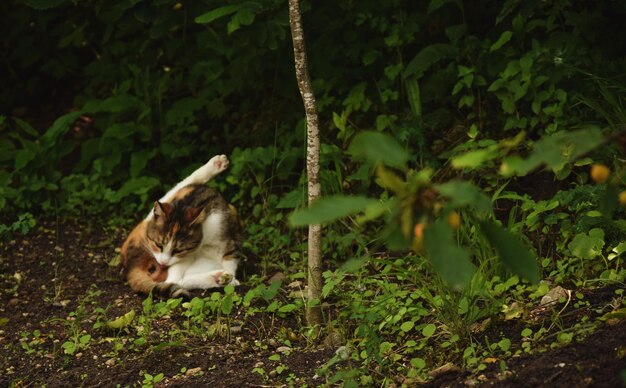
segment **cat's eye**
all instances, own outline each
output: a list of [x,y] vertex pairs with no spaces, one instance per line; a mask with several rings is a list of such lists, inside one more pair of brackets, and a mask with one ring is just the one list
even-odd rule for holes
[[156,266],[153,265],[149,267],[148,271],[151,275],[152,274],[156,271]]
[[162,250],[163,247],[162,244],[155,242],[156,247],[160,250]]
[[188,249],[181,248],[177,248],[172,251],[173,256],[174,255],[187,253]]

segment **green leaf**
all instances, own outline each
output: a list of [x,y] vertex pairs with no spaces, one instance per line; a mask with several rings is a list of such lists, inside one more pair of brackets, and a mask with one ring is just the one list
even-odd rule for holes
[[27,122],[23,120],[16,117],[12,118],[18,126],[28,134],[34,137],[39,137],[39,133]]
[[602,254],[602,250],[604,246],[604,234],[603,229],[595,228],[590,230],[588,234],[581,233],[576,235],[572,241],[568,244],[568,248],[575,257],[583,259],[592,259]]
[[348,152],[355,157],[367,160],[374,163],[379,163],[393,167],[400,168],[405,168],[409,157],[407,151],[393,138],[383,133],[372,131],[364,131],[357,134],[349,147]]
[[146,193],[153,188],[159,185],[160,183],[159,179],[151,177],[140,177],[136,178],[133,178],[129,180],[111,197],[111,201],[115,203],[119,201],[127,196],[133,194],[140,195]]
[[531,155],[526,159],[522,159],[518,156],[513,156],[506,159],[503,163],[500,169],[501,174],[508,176],[516,175],[523,176],[543,164],[554,170],[559,170],[567,163],[574,161],[579,157],[601,145],[605,139],[600,129],[596,127],[591,127],[576,131],[562,131],[543,138],[535,143]]
[[367,207],[379,201],[369,198],[357,196],[349,196],[337,195],[333,196],[323,197],[315,201],[311,207],[297,210],[290,214],[288,219],[291,226],[303,226],[311,224],[319,224],[333,221],[339,218],[343,217],[363,211]]
[[[228,15],[233,14],[241,10],[248,8],[256,8],[259,4],[252,2],[245,2],[245,3],[229,5],[224,6],[216,8],[199,16],[195,18],[195,22],[201,24],[205,24],[210,23],[220,18]],[[243,22],[249,21],[249,15],[248,19],[244,18]]]
[[483,212],[489,215],[493,214],[493,209],[491,201],[479,188],[469,182],[457,181],[451,181],[439,185],[435,185],[435,189],[442,195],[450,199],[450,206],[457,208],[461,207],[468,206],[478,211]]
[[613,319],[623,320],[626,319],[626,308],[620,308],[622,309],[615,310],[605,314],[597,319],[604,321],[608,320]]
[[271,284],[267,287],[261,284],[260,293],[261,297],[265,300],[268,301],[274,298],[278,292],[280,288],[281,284],[281,281],[277,280],[275,280],[271,282]]
[[535,258],[527,247],[518,239],[505,229],[490,221],[484,221],[480,223],[480,229],[487,239],[494,247],[503,263],[514,273],[534,283],[540,282],[540,269]]
[[415,120],[420,121],[422,118],[422,109],[420,87],[416,77],[411,76],[405,79],[405,89],[406,87],[408,101]]
[[482,166],[486,162],[494,159],[498,157],[497,146],[477,150],[473,150],[466,153],[453,158],[451,161],[452,166],[457,169],[466,168],[476,168]]
[[300,189],[296,189],[284,195],[276,206],[276,208],[283,209],[293,209],[299,206],[304,202],[305,198],[305,194]]
[[376,179],[377,184],[383,188],[388,189],[394,192],[399,195],[406,193],[406,182],[395,174],[395,173],[387,169],[382,166],[378,166],[376,169],[377,181]]
[[48,149],[53,148],[58,146],[58,139],[63,135],[68,132],[72,123],[79,117],[84,113],[81,111],[75,111],[64,115],[57,118],[49,129],[45,132],[41,138],[41,143],[43,147]]
[[19,170],[23,168],[27,163],[35,159],[37,155],[37,154],[31,151],[25,150],[19,150],[16,154],[14,166],[15,170]]
[[400,327],[403,332],[407,332],[411,330],[414,326],[414,322],[410,321],[406,321]]
[[152,149],[153,150],[144,150],[133,152],[131,156],[130,171],[131,177],[134,178],[138,177],[140,173],[146,166],[149,160],[153,158],[156,154],[156,150]]
[[510,348],[511,344],[511,340],[507,338],[504,338],[498,342],[498,346],[499,346],[501,350],[506,352]]
[[414,76],[417,80],[422,76],[424,72],[430,68],[435,63],[442,59],[454,57],[458,54],[458,49],[454,46],[450,44],[436,43],[425,47],[408,63],[403,73],[403,78]]
[[499,38],[490,48],[490,52],[492,52],[499,49],[500,48],[509,41],[512,37],[512,32],[510,31],[504,31]]
[[454,288],[461,289],[469,285],[476,269],[474,265],[470,262],[470,256],[467,251],[455,243],[452,229],[444,221],[439,221],[425,228],[424,235],[424,242],[428,257],[437,272]]
[[184,126],[186,123],[195,121],[195,112],[202,108],[202,99],[187,97],[175,101],[165,115],[165,121],[167,125],[176,126]]
[[231,313],[233,304],[233,294],[231,293],[225,296],[222,301],[221,306],[221,310],[223,314],[228,315]]
[[357,223],[362,224],[378,218],[386,213],[390,213],[394,203],[394,199],[386,201],[382,201],[368,204],[364,210],[364,214],[357,218]]
[[118,254],[117,254],[111,258],[107,263],[109,267],[116,268],[118,267],[121,261],[121,256]]
[[131,310],[122,316],[118,317],[114,320],[108,321],[106,323],[106,327],[110,329],[120,329],[127,326],[134,320],[135,316],[135,310]]
[[288,313],[293,311],[297,309],[298,307],[297,305],[293,304],[288,304],[283,306],[278,309],[278,312],[283,313]]
[[612,251],[618,255],[622,254],[622,253],[626,252],[626,242],[621,242],[615,247],[614,247]]
[[413,358],[410,360],[410,364],[414,367],[420,370],[425,368],[426,367],[426,363],[424,359],[420,358]]
[[428,338],[432,336],[435,332],[436,330],[436,326],[433,324],[428,324],[423,327],[422,332],[423,335]]
[[0,162],[2,162],[14,159],[15,155],[17,151],[15,144],[11,141],[7,139],[0,139]]
[[431,0],[428,6],[427,13],[430,14],[434,12],[446,4],[460,5],[459,4],[459,3],[453,0]]

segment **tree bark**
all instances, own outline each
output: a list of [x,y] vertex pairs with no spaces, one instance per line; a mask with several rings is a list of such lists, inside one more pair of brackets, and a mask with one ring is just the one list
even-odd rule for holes
[[[320,171],[320,163],[319,159],[320,147],[317,107],[308,72],[301,16],[299,5],[299,0],[288,0],[290,23],[294,52],[296,77],[300,93],[302,97],[306,116],[307,138],[307,149],[306,156],[308,187],[308,202],[309,208],[315,200],[321,196]],[[309,302],[306,313],[308,326],[320,326],[322,322],[321,306],[322,276],[321,249],[321,225],[309,225],[308,242],[308,287],[307,298]],[[317,305],[311,306],[313,300],[319,301]]]

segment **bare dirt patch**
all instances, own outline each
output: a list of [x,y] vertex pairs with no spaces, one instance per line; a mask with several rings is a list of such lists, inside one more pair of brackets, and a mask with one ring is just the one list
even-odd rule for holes
[[[230,323],[237,322],[227,335],[204,338],[191,337],[183,343],[168,340],[168,333],[182,325],[185,318],[178,316],[166,316],[153,320],[150,337],[160,339],[155,347],[132,342],[139,336],[134,332],[117,333],[93,328],[103,317],[111,319],[133,310],[142,312],[144,298],[133,293],[108,263],[116,254],[114,247],[121,245],[124,230],[113,231],[96,227],[88,228],[72,222],[42,222],[26,236],[16,235],[12,240],[3,242],[0,252],[0,345],[0,386],[117,386],[135,386],[143,384],[148,376],[159,376],[158,386],[322,386],[328,384],[324,378],[316,376],[316,371],[334,355],[336,349],[307,342],[297,331],[302,323],[292,316],[278,320],[268,314],[246,319],[242,311],[234,312]],[[590,386],[613,387],[620,386],[626,365],[626,323],[617,321],[610,325],[602,325],[581,342],[555,348],[546,348],[506,360],[506,373],[495,362],[479,373],[466,371],[447,373],[429,382],[427,386],[459,386],[479,384],[498,386]],[[616,296],[611,288],[585,290],[592,305],[607,304]],[[503,322],[487,329],[496,333],[507,332],[520,333],[515,323]],[[78,348],[68,355],[64,343],[79,342]],[[290,333],[291,345],[287,350],[279,339]],[[402,385],[391,377],[391,384]],[[81,339],[87,342],[81,348]],[[570,319],[578,319],[575,313]]]

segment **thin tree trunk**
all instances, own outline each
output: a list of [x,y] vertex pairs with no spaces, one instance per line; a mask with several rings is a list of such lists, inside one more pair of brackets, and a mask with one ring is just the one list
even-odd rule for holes
[[[319,154],[320,146],[317,107],[308,72],[301,16],[299,5],[299,0],[289,0],[289,14],[295,61],[296,78],[303,101],[306,115],[307,135],[307,147],[306,158],[308,182],[308,201],[309,207],[321,195]],[[321,301],[322,281],[321,242],[321,225],[309,225],[308,244],[308,292],[307,296],[309,303],[314,300]],[[319,326],[322,322],[321,308],[319,303],[315,306],[309,306],[306,313],[308,326]]]

